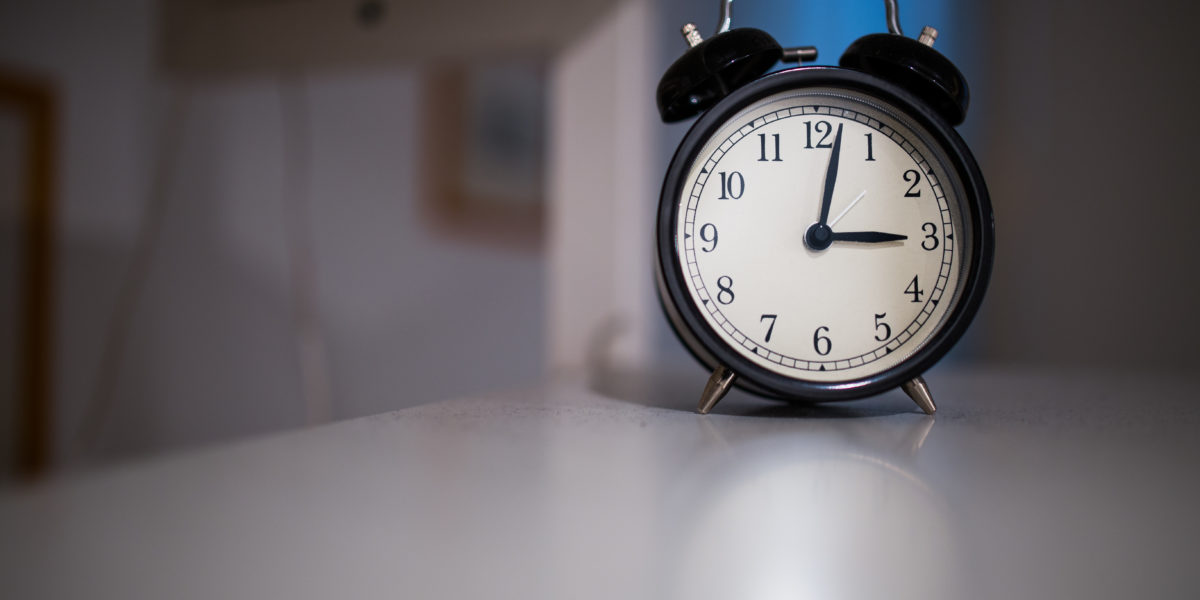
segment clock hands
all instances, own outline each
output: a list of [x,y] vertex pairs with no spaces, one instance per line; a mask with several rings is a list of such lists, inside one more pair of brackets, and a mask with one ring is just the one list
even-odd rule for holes
[[[871,243],[879,243],[897,241],[908,239],[906,235],[868,231],[863,231],[859,232],[831,232],[831,241],[835,242],[839,241],[846,242]],[[829,223],[830,227],[837,224],[866,194],[866,190],[864,190],[837,216]]]
[[866,195],[867,191],[864,190],[837,216],[829,223],[830,227],[834,226]]
[[906,235],[869,231],[862,231],[860,232],[836,232],[831,234],[831,241],[836,241],[866,243],[880,243],[898,241],[907,239]]
[[817,226],[828,228],[828,217],[838,172],[843,126],[839,124],[837,130],[826,172],[819,220]]
[[816,251],[826,250],[832,242],[832,229],[827,223],[838,171],[843,128],[843,124],[839,124],[831,152],[826,172],[818,222],[810,226],[805,233],[804,241],[809,248]]
[[833,194],[835,188],[839,165],[843,125],[839,123],[827,167],[820,207],[819,220],[807,229],[804,238],[805,244],[814,251],[826,250],[833,242],[882,243],[906,240],[907,236],[898,234],[869,231],[835,233],[831,228],[846,215],[866,194],[866,189],[862,192],[839,214],[830,222],[829,215]]

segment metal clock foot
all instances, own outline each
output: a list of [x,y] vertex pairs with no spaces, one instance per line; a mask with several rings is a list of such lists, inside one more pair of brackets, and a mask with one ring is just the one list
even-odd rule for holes
[[902,389],[927,415],[932,415],[936,412],[936,408],[927,384],[921,376],[918,376],[902,384]]
[[729,391],[736,377],[735,373],[729,369],[723,366],[718,366],[713,372],[708,381],[702,394],[697,410],[701,414],[708,414],[712,409]]

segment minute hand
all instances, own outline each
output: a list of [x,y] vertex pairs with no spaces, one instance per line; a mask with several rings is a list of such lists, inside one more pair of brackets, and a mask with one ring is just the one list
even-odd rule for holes
[[826,172],[820,212],[818,224],[824,226],[828,224],[829,213],[838,171],[841,141],[842,137],[843,125],[839,123]]
[[868,243],[878,243],[898,241],[907,239],[906,235],[869,231],[863,231],[859,232],[834,232],[832,235],[832,241]]

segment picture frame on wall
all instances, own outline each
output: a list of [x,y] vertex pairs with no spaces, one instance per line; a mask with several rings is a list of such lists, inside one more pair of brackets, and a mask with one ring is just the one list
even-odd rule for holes
[[488,62],[446,63],[428,68],[423,79],[422,129],[421,133],[422,213],[431,223],[435,232],[453,239],[521,250],[538,250],[543,242],[546,109],[546,66],[537,58],[521,58]]

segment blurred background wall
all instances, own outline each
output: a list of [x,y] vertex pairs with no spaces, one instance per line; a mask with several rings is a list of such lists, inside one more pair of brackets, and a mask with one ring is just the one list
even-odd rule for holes
[[1200,212],[1193,183],[1200,123],[1194,114],[1200,79],[1193,60],[1199,46],[1192,26],[1200,16],[1195,3],[1158,1],[1145,3],[1060,1],[1046,4],[1025,1],[993,4],[983,15],[988,50],[978,96],[986,98],[983,147],[997,204],[1004,207],[1004,250],[996,267],[997,292],[989,299],[988,330],[990,356],[1057,367],[1192,371],[1200,355],[1195,344],[1200,327],[1192,316],[1200,302],[1196,224]]
[[[306,144],[308,168],[300,185],[310,201],[317,298],[327,361],[333,419],[382,412],[414,403],[528,383],[543,374],[544,257],[536,245],[499,247],[439,232],[420,213],[420,132],[423,66],[412,61],[231,75],[171,73],[161,63],[163,21],[158,3],[149,1],[4,3],[0,9],[0,61],[47,75],[62,98],[53,428],[56,452],[64,459],[126,456],[305,425],[307,417],[293,320],[296,312],[285,232],[286,142]],[[126,333],[119,348],[105,348],[121,290],[131,268],[149,203],[162,204],[161,225],[153,238],[143,286],[133,295]],[[106,415],[85,433],[86,411],[105,382],[104,368],[114,370]],[[299,143],[284,132],[287,103],[303,102],[306,138]],[[104,354],[114,349],[120,359],[106,364]],[[88,438],[83,448],[74,446],[80,433]]]
[[[638,0],[619,2],[448,2],[441,10],[410,2],[331,0],[261,1],[50,0],[0,3],[0,64],[48,80],[59,101],[52,447],[59,465],[137,455],[527,384],[600,361],[628,366],[691,365],[658,313],[651,285],[650,229],[662,173],[687,125],[662,126],[652,108],[657,77],[684,49],[677,27],[691,20],[706,34],[715,28],[716,1]],[[991,291],[970,336],[949,360],[1053,369],[1185,370],[1196,360],[1198,286],[1193,227],[1199,210],[1190,186],[1197,138],[1195,44],[1190,30],[1200,9],[1182,2],[1013,2],[978,4],[901,1],[902,22],[911,36],[927,23],[942,31],[936,46],[959,64],[972,86],[972,109],[962,129],[988,179],[997,215],[998,253]],[[537,65],[544,75],[544,185],[537,197],[545,214],[513,238],[447,228],[431,211],[429,122],[438,73],[502,57]],[[734,25],[765,28],[786,45],[816,44],[827,65],[858,35],[884,30],[882,2],[738,0]],[[21,129],[0,111],[0,157],[13,155]],[[11,211],[5,207],[5,253],[14,238]],[[422,25],[461,16],[454,29]],[[11,398],[15,373],[2,372]]]

